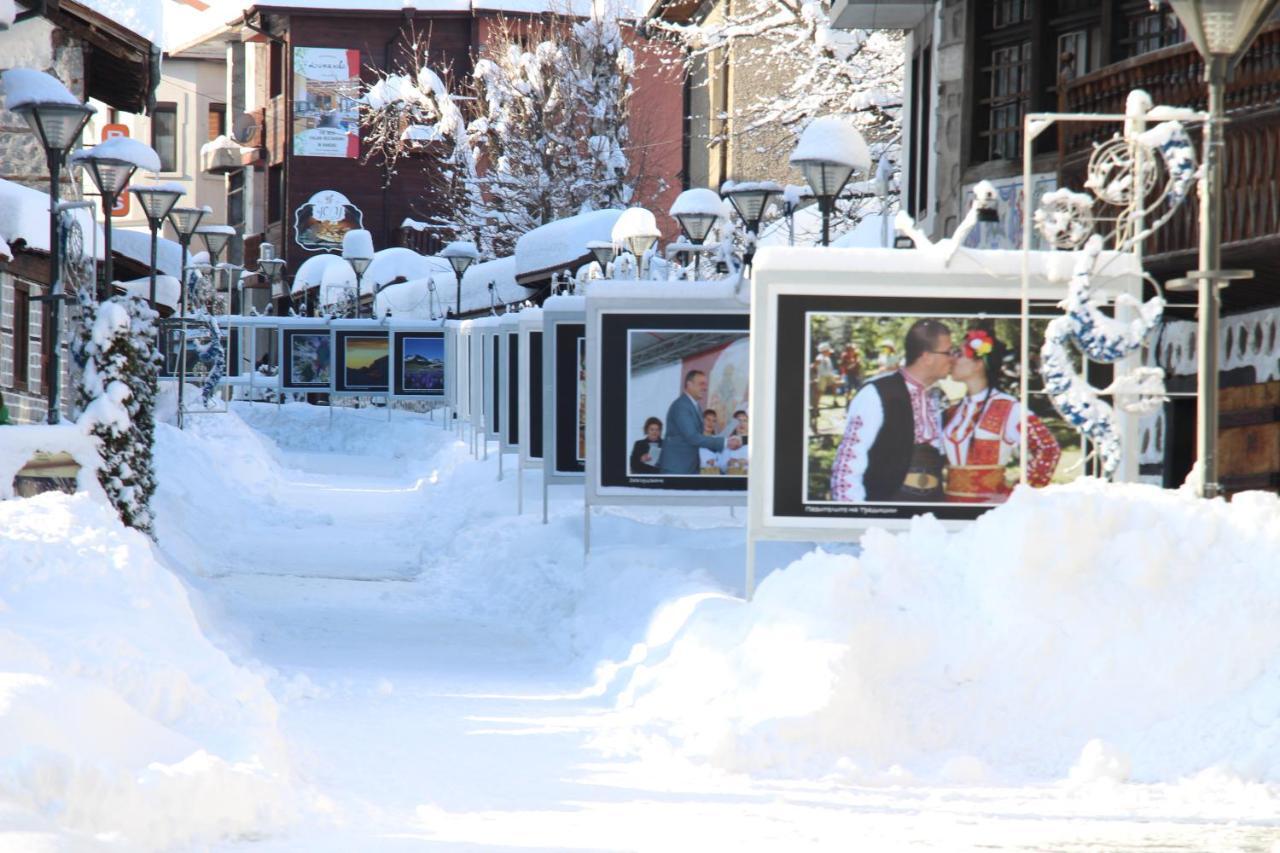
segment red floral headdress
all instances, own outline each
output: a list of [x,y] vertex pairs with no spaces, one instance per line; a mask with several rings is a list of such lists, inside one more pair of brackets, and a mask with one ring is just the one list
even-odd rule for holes
[[973,329],[966,332],[962,346],[963,355],[972,359],[981,359],[988,355],[994,347],[994,340],[990,333],[982,329]]

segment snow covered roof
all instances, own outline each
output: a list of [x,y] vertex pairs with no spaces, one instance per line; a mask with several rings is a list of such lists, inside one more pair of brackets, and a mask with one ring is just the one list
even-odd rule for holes
[[[361,11],[398,11],[409,9],[434,12],[479,10],[537,14],[546,12],[587,16],[592,12],[593,0],[360,0],[359,7]],[[352,0],[259,0],[243,0],[242,4],[245,9],[257,7],[267,8],[332,10],[353,10]],[[633,2],[619,2],[617,11],[621,18],[638,18],[644,13],[644,4]]]
[[[325,271],[330,265],[340,264],[350,272],[350,266],[339,255],[326,253],[313,256],[309,258],[301,264],[295,273],[290,293],[296,294],[320,285]],[[351,281],[354,286],[354,272],[351,270]]]
[[517,283],[540,282],[559,270],[572,269],[592,261],[593,257],[587,246],[590,241],[597,240],[612,242],[612,228],[623,212],[614,208],[583,213],[541,226],[521,236],[517,241],[514,257]]
[[372,292],[378,287],[385,286],[398,279],[411,280],[430,277],[436,273],[446,273],[452,276],[452,271],[448,261],[436,257],[424,255],[405,247],[390,247],[374,253],[373,260],[366,271],[361,281],[361,292]]
[[[392,285],[381,290],[375,300],[374,316],[381,316],[389,309],[393,317],[430,318],[429,281],[434,281],[436,292],[436,308],[438,312],[453,310],[458,299],[456,277],[450,268],[432,276]],[[527,299],[536,291],[516,283],[514,256],[471,265],[463,276],[461,298],[461,313],[466,314],[488,310],[491,304],[488,284],[493,281],[495,288],[496,305],[517,304]]]
[[[179,281],[176,277],[161,274],[156,277],[156,303],[176,310],[180,299],[180,286]],[[117,287],[121,288],[125,293],[146,299],[150,299],[150,277],[141,278],[117,283]]]
[[[112,247],[114,253],[122,255],[149,267],[150,263],[150,231],[138,231],[114,228],[112,232]],[[157,268],[162,273],[177,278],[181,273],[182,260],[180,243],[163,237],[157,237]]]
[[[49,194],[0,178],[0,236],[12,249],[12,244],[22,241],[29,250],[48,253],[50,249],[49,218]],[[86,251],[93,251],[97,259],[102,259],[103,241],[100,227],[87,209],[76,209],[72,211],[83,231]]]
[[165,0],[74,0],[80,5],[101,15],[116,24],[157,45],[162,43],[165,12]]

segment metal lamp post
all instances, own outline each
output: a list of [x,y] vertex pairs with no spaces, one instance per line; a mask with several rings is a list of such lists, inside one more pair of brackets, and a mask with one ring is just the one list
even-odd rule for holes
[[455,318],[461,319],[461,286],[464,273],[478,257],[478,252],[474,244],[468,241],[456,241],[450,243],[440,252],[440,256],[448,260],[455,273],[457,284],[455,310]]
[[44,150],[50,175],[50,273],[49,288],[45,300],[50,301],[50,323],[54,337],[51,357],[47,365],[46,382],[50,390],[47,422],[54,425],[60,421],[60,337],[62,289],[60,246],[58,235],[58,222],[61,170],[69,150],[79,138],[87,120],[97,111],[91,106],[79,103],[57,101],[53,102],[33,102],[21,105],[14,110],[26,121]]
[[822,215],[822,246],[829,246],[829,224],[835,201],[855,171],[870,172],[870,152],[862,135],[850,122],[834,116],[816,118],[803,131],[789,162],[800,169],[818,201]]
[[1233,69],[1273,9],[1278,0],[1168,0],[1205,61],[1205,79],[1208,86],[1208,116],[1203,130],[1204,168],[1200,189],[1199,270],[1190,276],[1198,290],[1197,369],[1197,458],[1201,468],[1200,496],[1213,497],[1221,493],[1217,478],[1219,289],[1231,280],[1251,277],[1252,272],[1221,270],[1222,189],[1225,107],[1225,86]]
[[[677,198],[668,213],[674,217],[687,240],[695,246],[701,247],[718,219],[722,203],[720,196],[710,189],[694,188],[683,192]],[[700,255],[694,252],[694,279],[699,277]]]
[[[210,262],[216,276],[221,279],[224,273],[228,274],[242,268],[232,264],[223,264],[219,262],[219,258],[235,235],[234,229],[225,225],[203,225],[198,227],[196,233],[202,240],[210,257]],[[226,290],[230,301],[232,283],[228,277],[226,284]],[[221,289],[216,287],[217,282],[215,280],[215,290]]]
[[185,324],[187,305],[187,277],[189,245],[201,220],[210,208],[176,207],[170,210],[169,219],[178,236],[181,249],[182,261],[180,281],[180,297],[179,320],[181,332],[178,359],[178,384],[177,425],[179,429],[183,429],[184,394],[186,375],[186,329]]
[[729,182],[723,189],[723,194],[728,198],[734,209],[742,220],[750,236],[744,256],[744,264],[749,266],[754,256],[755,244],[758,237],[761,220],[772,197],[781,193],[782,189],[778,184],[771,182],[759,182],[743,183]]
[[112,225],[113,211],[117,201],[140,166],[144,165],[152,171],[159,171],[161,165],[158,157],[152,149],[137,140],[120,137],[107,141],[92,149],[81,150],[72,156],[71,162],[87,172],[102,198],[104,241],[104,266],[103,283],[96,293],[99,303],[109,297],[113,280]]
[[611,241],[594,240],[587,243],[587,247],[596,262],[600,267],[602,277],[607,277],[609,264],[613,261],[615,254],[614,246]]
[[158,233],[165,219],[183,193],[177,185],[158,185],[156,186],[135,186],[129,188],[141,206],[148,223],[151,239],[150,270],[150,300],[152,307],[156,307],[157,292],[156,292],[158,253]]
[[[265,278],[273,296],[275,286],[282,281],[286,262],[283,258],[276,257],[273,244],[264,241],[259,248],[258,274]],[[240,314],[244,313],[243,285],[241,282],[240,291]]]

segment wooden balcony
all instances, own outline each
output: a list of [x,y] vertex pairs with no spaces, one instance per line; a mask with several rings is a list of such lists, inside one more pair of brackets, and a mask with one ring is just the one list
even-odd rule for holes
[[[1241,62],[1225,93],[1229,123],[1225,130],[1223,251],[1225,267],[1253,269],[1258,278],[1255,283],[1234,285],[1225,293],[1237,307],[1278,301],[1280,293],[1280,201],[1280,22],[1264,28]],[[1189,42],[1139,56],[1106,67],[1060,86],[1059,109],[1064,112],[1122,114],[1129,91],[1143,88],[1157,104],[1205,109],[1207,93],[1201,57]],[[1194,194],[1147,245],[1147,268],[1159,278],[1173,277],[1195,267],[1198,253],[1198,204]],[[1081,188],[1092,147],[1119,130],[1118,124],[1060,123],[1058,127],[1060,185]]]

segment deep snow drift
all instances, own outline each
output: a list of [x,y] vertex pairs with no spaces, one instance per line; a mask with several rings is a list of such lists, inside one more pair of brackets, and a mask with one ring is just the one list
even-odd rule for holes
[[[902,815],[911,828],[894,837],[960,849],[995,838],[1041,849],[1066,836],[1002,832],[1003,822],[1096,817],[1083,831],[1132,840],[1125,821],[1162,820],[1196,850],[1241,831],[1256,848],[1280,813],[1280,627],[1273,613],[1280,587],[1280,499],[1259,493],[1211,503],[1155,488],[1083,482],[1015,498],[958,533],[922,518],[905,534],[869,533],[857,555],[811,551],[764,578],[752,603],[740,600],[743,528],[723,511],[603,510],[595,518],[591,560],[582,562],[581,497],[557,488],[549,525],[540,524],[534,476],[526,478],[526,514],[516,516],[512,476],[496,481],[496,459],[474,461],[453,432],[410,412],[236,404],[230,413],[190,418],[188,429],[158,428],[158,549],[83,495],[0,502],[0,848],[20,833],[134,850],[266,836],[246,849],[373,849],[372,836],[472,845],[660,849],[735,843],[738,849],[819,849]],[[635,795],[638,773],[666,799]],[[938,829],[918,817],[955,807]],[[664,824],[693,813],[696,828]]]

